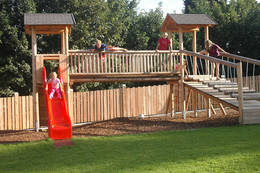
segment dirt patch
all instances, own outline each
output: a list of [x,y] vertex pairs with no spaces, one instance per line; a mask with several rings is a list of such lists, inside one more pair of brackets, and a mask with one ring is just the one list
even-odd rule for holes
[[[185,120],[178,114],[175,118],[169,117],[154,117],[146,118],[142,119],[137,117],[135,118],[119,118],[107,121],[99,122],[91,124],[73,128],[73,136],[89,137],[94,136],[108,136],[117,135],[132,134],[145,133],[157,131],[170,130],[181,130],[199,128],[236,125],[238,125],[238,112],[229,109],[227,116],[223,116],[221,112],[217,110],[217,114],[212,116],[211,118],[208,118],[205,112],[200,112],[197,118],[192,114],[188,114]],[[48,138],[48,132],[37,132],[31,131],[25,130],[27,131],[0,131],[0,143],[6,143],[27,142],[39,140],[44,140]]]

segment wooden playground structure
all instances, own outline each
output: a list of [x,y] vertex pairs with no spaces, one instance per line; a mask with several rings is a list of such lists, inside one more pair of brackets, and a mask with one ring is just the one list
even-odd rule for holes
[[[205,41],[209,39],[209,28],[217,24],[207,16],[202,14],[168,14],[165,19],[161,28],[161,32],[168,32],[168,37],[172,41],[172,32],[178,32],[179,38],[179,50],[162,51],[158,52],[152,51],[104,52],[106,57],[103,61],[100,60],[98,52],[90,52],[86,50],[69,50],[69,43],[68,41],[72,26],[76,23],[72,14],[25,14],[24,18],[25,32],[31,36],[32,40],[32,65],[33,87],[33,115],[35,118],[34,126],[37,132],[40,126],[40,119],[46,119],[45,103],[43,95],[43,88],[42,69],[46,60],[58,60],[62,72],[68,105],[70,112],[73,105],[73,99],[70,99],[71,95],[71,91],[70,87],[73,83],[82,82],[114,82],[141,81],[145,82],[156,81],[166,81],[170,86],[170,111],[173,117],[175,112],[174,89],[178,86],[180,94],[178,98],[184,120],[186,117],[187,106],[192,100],[195,116],[197,113],[197,107],[196,102],[198,94],[203,95],[206,101],[207,108],[206,108],[209,118],[215,109],[212,105],[212,101],[217,102],[224,115],[226,106],[239,111],[241,124],[260,123],[260,103],[255,90],[252,86],[243,86],[243,76],[248,76],[248,69],[252,67],[254,76],[257,66],[260,66],[260,61],[236,55],[224,53],[222,55],[222,59],[218,59],[209,56],[197,54],[196,35],[200,28],[204,28]],[[59,54],[37,54],[37,34],[59,34],[61,37],[61,50]],[[183,33],[190,32],[193,34],[192,51],[183,50]],[[220,63],[220,70],[221,80],[216,80],[211,74],[212,63]],[[177,72],[175,68],[179,62],[182,68],[185,59],[187,62],[188,77],[184,75],[184,68]]]

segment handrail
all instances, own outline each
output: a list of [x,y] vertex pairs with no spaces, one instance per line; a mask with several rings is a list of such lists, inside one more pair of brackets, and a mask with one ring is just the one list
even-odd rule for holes
[[209,56],[204,55],[200,54],[185,50],[180,50],[181,53],[185,53],[191,55],[207,60],[222,64],[228,66],[235,68],[237,67],[236,63],[234,63],[223,60]]
[[221,55],[227,57],[232,58],[236,60],[249,63],[253,64],[258,65],[260,66],[260,61],[258,60],[246,57],[233,54],[227,53],[225,53],[221,52]]
[[[178,53],[181,51],[177,50],[159,50],[158,52],[154,50],[136,50],[120,51],[109,51],[105,50],[107,51],[102,51],[102,53],[109,53],[124,54],[136,54],[151,53]],[[89,50],[70,50],[67,52],[72,53],[100,53],[99,51],[95,51],[93,52]]]

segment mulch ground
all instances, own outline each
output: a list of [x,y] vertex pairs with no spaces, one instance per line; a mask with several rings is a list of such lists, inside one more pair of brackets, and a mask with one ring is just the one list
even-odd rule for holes
[[[208,118],[205,112],[200,112],[197,118],[193,114],[189,114],[185,120],[179,115],[177,115],[173,118],[168,116],[160,117],[150,117],[142,119],[138,117],[132,118],[119,118],[107,121],[99,122],[81,126],[73,127],[73,136],[87,137],[98,136],[108,136],[129,134],[148,133],[157,131],[172,130],[184,130],[189,129],[210,127],[227,126],[238,125],[238,112],[232,110],[228,110],[226,116],[222,115],[220,111],[217,111],[217,114],[212,116],[211,118]],[[48,135],[47,131],[43,131],[37,132],[33,131],[25,130],[23,131],[0,131],[0,143],[7,143],[27,142],[47,139]]]

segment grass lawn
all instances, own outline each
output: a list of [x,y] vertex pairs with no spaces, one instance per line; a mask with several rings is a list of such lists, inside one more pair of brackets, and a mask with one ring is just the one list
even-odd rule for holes
[[118,136],[108,137],[73,138],[75,145],[61,148],[54,148],[52,140],[48,140],[28,143],[10,144],[0,144],[0,173],[28,173],[32,172],[39,173],[206,173],[260,173],[260,125],[244,125],[230,127],[208,128],[180,131],[167,131],[148,134]]

